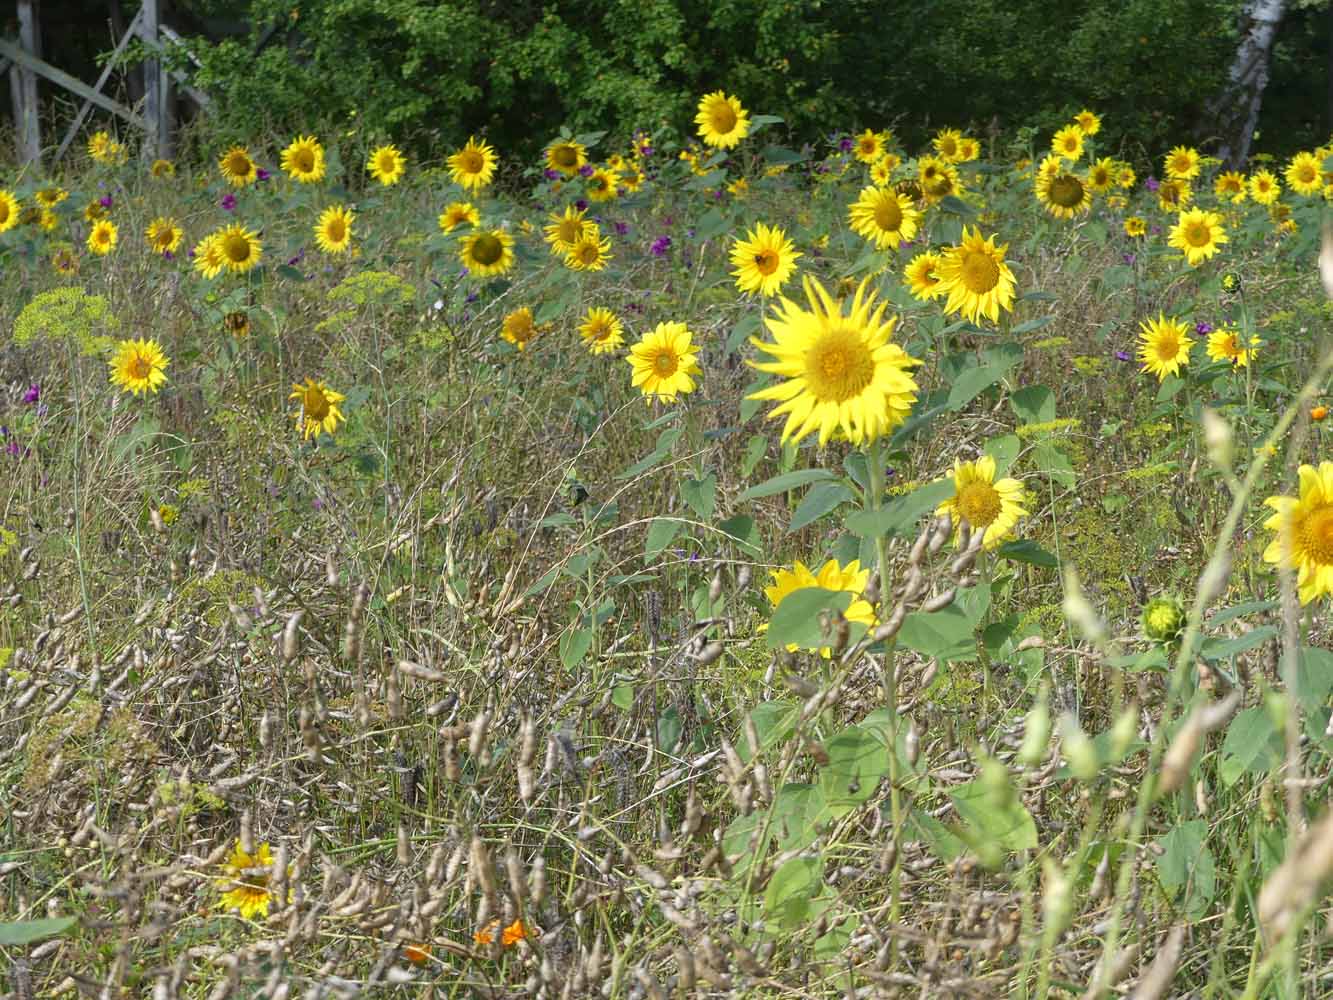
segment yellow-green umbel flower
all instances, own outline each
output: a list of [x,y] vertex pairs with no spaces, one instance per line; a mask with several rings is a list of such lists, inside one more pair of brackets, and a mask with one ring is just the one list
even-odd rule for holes
[[1141,622],[1144,633],[1151,640],[1165,644],[1174,643],[1179,637],[1185,624],[1185,611],[1180,602],[1173,597],[1158,597],[1145,604],[1141,617]]

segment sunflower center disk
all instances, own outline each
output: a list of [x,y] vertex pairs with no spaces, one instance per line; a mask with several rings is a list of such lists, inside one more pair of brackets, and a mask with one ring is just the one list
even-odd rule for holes
[[667,352],[662,352],[657,355],[653,363],[653,369],[656,374],[661,377],[668,377],[675,374],[677,370],[677,360],[673,353]]
[[1312,510],[1299,524],[1296,534],[1298,538],[1297,553],[1306,555],[1315,563],[1322,566],[1333,565],[1333,505],[1323,505]]
[[250,253],[250,243],[244,236],[234,235],[226,238],[223,244],[224,253],[232,262],[241,263],[249,259]]
[[778,256],[773,250],[764,250],[754,255],[754,264],[757,270],[762,274],[766,276],[773,274],[778,268]]
[[142,380],[147,378],[151,375],[152,368],[151,364],[143,357],[137,357],[129,364],[129,370],[130,374],[133,378]]
[[328,225],[327,233],[331,242],[341,242],[345,236],[345,227],[343,223],[340,219],[333,219]]
[[961,267],[961,275],[963,283],[974,294],[984,294],[995,288],[999,283],[1000,273],[998,264],[986,253],[977,251],[968,251],[964,256]]
[[1050,188],[1050,198],[1052,202],[1063,208],[1074,208],[1081,204],[1084,194],[1083,184],[1075,177],[1068,175],[1061,175],[1052,181]]
[[563,242],[571,244],[577,242],[582,233],[582,222],[573,220],[566,220],[561,223],[558,232],[559,237]]
[[298,171],[304,173],[312,172],[314,168],[314,157],[311,151],[307,149],[302,149],[297,152],[294,157],[294,163]]
[[571,146],[559,146],[554,150],[553,157],[555,161],[559,166],[568,168],[574,166],[577,161],[577,153]]
[[228,158],[228,171],[234,175],[239,176],[248,174],[250,162],[247,157],[241,154],[236,154]]
[[1161,361],[1169,361],[1174,360],[1179,352],[1179,343],[1177,338],[1171,334],[1163,334],[1159,336],[1156,345],[1156,354]]
[[855,331],[835,329],[824,333],[806,353],[806,381],[812,394],[821,402],[843,402],[859,395],[873,381],[875,366],[872,354]]
[[1185,231],[1185,239],[1192,246],[1197,248],[1207,246],[1211,241],[1211,232],[1209,227],[1200,223],[1195,223],[1188,226]]
[[720,102],[711,109],[711,117],[713,128],[720,133],[728,133],[736,127],[738,121],[738,117],[730,105],[724,102]]
[[973,529],[982,529],[990,525],[1001,512],[1001,497],[992,485],[982,482],[973,482],[964,487],[958,495],[957,504],[959,510]]
[[902,210],[895,198],[889,198],[879,202],[875,207],[874,216],[877,227],[886,232],[896,232],[902,224]]
[[329,403],[323,392],[317,387],[312,386],[305,390],[303,396],[303,408],[307,418],[317,421],[322,421],[328,416],[329,408]]
[[476,239],[472,249],[472,257],[478,262],[483,265],[489,266],[499,261],[503,253],[503,247],[499,239],[489,234],[484,234]]
[[466,151],[463,154],[460,162],[464,172],[472,174],[479,173],[483,167],[483,159],[480,153],[473,151]]

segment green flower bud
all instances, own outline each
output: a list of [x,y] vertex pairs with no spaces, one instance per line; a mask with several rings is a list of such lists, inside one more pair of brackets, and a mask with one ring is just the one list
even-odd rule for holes
[[1185,623],[1185,612],[1181,603],[1173,597],[1159,597],[1148,602],[1143,611],[1141,620],[1144,633],[1149,639],[1165,644],[1169,644],[1179,639]]

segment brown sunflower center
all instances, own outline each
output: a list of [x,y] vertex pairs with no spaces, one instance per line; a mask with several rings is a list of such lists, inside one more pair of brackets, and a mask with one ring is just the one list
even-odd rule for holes
[[9,203],[5,200],[0,200],[0,224],[8,223],[11,213],[11,209]]
[[582,234],[583,224],[581,220],[567,218],[558,223],[557,234],[560,241],[571,244],[576,243]]
[[100,227],[96,230],[94,238],[97,245],[109,245],[111,241],[111,232],[108,228]]
[[251,162],[247,154],[239,151],[228,154],[226,161],[227,172],[233,176],[242,177],[249,174],[251,167]]
[[1067,174],[1062,174],[1052,180],[1049,191],[1050,201],[1061,208],[1070,209],[1078,207],[1082,203],[1084,196],[1084,187],[1082,183],[1077,177]]
[[1173,360],[1178,356],[1180,344],[1177,335],[1173,332],[1167,331],[1158,335],[1153,348],[1159,360],[1163,362],[1168,362]]
[[315,421],[322,421],[328,416],[330,407],[329,401],[321,389],[316,385],[310,385],[305,388],[302,398],[303,408],[306,418]]
[[722,100],[714,103],[709,112],[709,117],[714,130],[719,133],[725,134],[731,132],[737,125],[739,120],[737,114],[728,102]]
[[671,376],[677,372],[678,362],[673,352],[665,350],[658,353],[653,362],[653,369],[655,374],[663,378]]
[[587,241],[580,244],[577,249],[577,256],[581,263],[588,264],[596,263],[600,257],[600,248],[595,242]]
[[494,235],[487,233],[479,236],[474,240],[471,253],[472,258],[478,263],[485,266],[489,266],[498,262],[503,255],[503,246],[500,240]]
[[346,235],[346,225],[342,218],[336,217],[328,222],[326,229],[326,234],[329,241],[336,243],[342,242]]
[[1185,227],[1184,238],[1191,247],[1200,248],[1208,246],[1211,242],[1211,229],[1207,224],[1200,222],[1192,222]]
[[1315,508],[1294,524],[1298,555],[1304,555],[1317,564],[1322,566],[1333,565],[1333,505],[1327,504]]
[[1309,164],[1301,164],[1297,170],[1297,179],[1302,183],[1311,183],[1315,181],[1316,177],[1316,172],[1313,166]]
[[764,249],[754,255],[754,263],[755,267],[761,274],[766,276],[771,275],[777,270],[779,263],[779,256],[774,250],[768,249]]
[[598,319],[593,321],[590,325],[588,332],[590,339],[598,341],[605,340],[609,335],[611,331],[610,325],[602,320]]
[[221,247],[226,258],[235,263],[243,263],[249,260],[251,253],[251,244],[245,236],[240,234],[230,234],[221,241]]
[[132,378],[139,380],[147,379],[150,375],[152,371],[152,365],[146,358],[141,355],[136,355],[127,367]]
[[564,144],[554,148],[552,155],[554,162],[559,166],[563,168],[572,168],[577,164],[578,156],[577,151],[572,145]]
[[903,215],[901,207],[895,197],[880,198],[874,209],[874,217],[877,227],[884,232],[895,232],[899,230],[903,220]]
[[473,150],[464,150],[460,155],[460,168],[464,173],[473,174],[477,174],[482,171],[484,164],[484,159],[480,152]]
[[939,148],[939,152],[946,157],[951,157],[957,154],[957,142],[951,137],[941,141]]
[[998,285],[1000,278],[999,264],[986,251],[968,250],[964,252],[961,264],[960,276],[965,287],[974,294],[981,295],[991,291]]
[[860,138],[858,145],[860,153],[864,155],[871,155],[877,150],[877,140],[873,137]]
[[962,488],[958,493],[957,508],[973,529],[980,529],[989,526],[1001,512],[1001,497],[992,484],[981,481],[973,481]]
[[1192,168],[1192,163],[1190,157],[1184,154],[1177,154],[1172,158],[1171,168],[1173,172],[1180,174],[1188,172]]
[[872,383],[875,370],[873,354],[857,330],[834,327],[825,331],[805,353],[805,378],[810,391],[819,401],[840,403],[857,396]]
[[313,151],[307,148],[302,148],[296,151],[292,159],[293,164],[298,172],[303,173],[308,173],[313,172],[315,164],[315,159]]
[[593,190],[600,191],[606,190],[608,186],[608,178],[603,174],[595,174],[590,182],[590,186]]
[[380,173],[385,174],[392,174],[396,172],[397,164],[397,159],[395,154],[390,151],[385,151],[380,153],[377,159],[377,166]]

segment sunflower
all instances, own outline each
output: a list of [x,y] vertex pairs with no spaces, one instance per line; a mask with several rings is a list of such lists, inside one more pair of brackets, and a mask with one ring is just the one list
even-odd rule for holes
[[226,259],[223,253],[217,232],[206,237],[195,246],[193,253],[194,260],[193,267],[203,278],[214,279],[226,266]]
[[706,145],[723,149],[733,148],[747,135],[749,128],[748,112],[744,109],[737,98],[728,96],[720,90],[704,96],[699,102],[695,121],[698,126],[698,134]]
[[1168,178],[1176,180],[1191,180],[1199,175],[1201,168],[1200,155],[1194,148],[1182,146],[1176,146],[1165,156],[1164,167]]
[[224,909],[237,911],[243,919],[266,918],[274,896],[269,884],[273,860],[269,844],[261,842],[253,855],[245,853],[239,840],[224,868],[229,877],[221,883],[228,887],[219,900],[219,906]]
[[1092,192],[1085,180],[1074,171],[1065,169],[1064,162],[1059,156],[1051,155],[1046,158],[1038,169],[1034,183],[1036,196],[1047,212],[1056,218],[1067,220],[1088,212],[1092,205]]
[[[618,172],[618,186],[628,193],[635,193],[642,189],[646,177],[637,165],[630,163]],[[745,178],[740,178],[728,187],[735,196],[743,196],[743,189],[748,186]]]
[[288,398],[300,400],[300,408],[295,419],[297,429],[302,431],[304,441],[317,436],[322,431],[332,436],[340,422],[346,421],[337,404],[345,400],[345,396],[333,390],[324,383],[307,377],[304,384],[293,384],[293,389]]
[[1187,180],[1170,179],[1160,182],[1157,192],[1159,208],[1165,212],[1178,212],[1184,210],[1193,202],[1193,189]]
[[[843,616],[846,620],[869,628],[875,624],[874,608],[864,596],[871,572],[861,567],[858,559],[844,566],[832,558],[822,566],[816,574],[803,563],[797,560],[790,570],[784,568],[770,571],[773,580],[772,584],[764,588],[764,594],[775,610],[788,595],[799,590],[813,588],[852,593],[853,598]],[[817,650],[822,657],[831,658],[833,648],[825,646]],[[786,647],[789,653],[797,651],[800,647],[794,643]],[[768,629],[766,624],[760,630]]]
[[584,230],[583,234],[570,248],[564,259],[565,265],[574,270],[598,271],[603,269],[610,256],[611,242],[609,238],[601,236],[600,230],[596,225],[591,223]]
[[38,204],[45,208],[50,209],[68,199],[68,191],[60,187],[56,186],[40,189],[35,193],[34,197]]
[[976,138],[964,136],[959,140],[958,151],[956,158],[956,162],[962,163],[977,160],[980,156],[980,143]]
[[159,217],[151,222],[145,233],[145,238],[151,251],[158,254],[175,253],[183,238],[183,231],[173,218],[167,217]]
[[545,153],[547,168],[569,176],[577,174],[580,167],[587,163],[586,149],[583,144],[576,141],[564,139],[553,143],[548,147]]
[[1307,604],[1320,596],[1333,594],[1333,462],[1324,461],[1317,468],[1303,464],[1299,469],[1299,498],[1284,496],[1269,497],[1264,503],[1276,512],[1264,525],[1278,535],[1262,554],[1265,561],[1296,572],[1301,604]]
[[234,224],[217,232],[215,237],[225,268],[234,273],[244,273],[256,266],[262,255],[262,244],[255,233],[250,231],[240,224]]
[[758,223],[755,228],[749,231],[744,240],[737,239],[734,243],[730,256],[737,287],[740,292],[758,293],[765,296],[775,294],[790,277],[796,268],[796,259],[802,256],[781,229]]
[[1251,359],[1255,357],[1261,342],[1257,336],[1251,336],[1249,346],[1244,346],[1240,334],[1233,330],[1220,328],[1209,334],[1206,346],[1207,354],[1211,360],[1228,362],[1234,367],[1246,367]]
[[1320,161],[1311,153],[1302,151],[1295,155],[1285,170],[1284,175],[1287,185],[1298,194],[1304,196],[1316,196],[1322,191],[1323,185]]
[[98,255],[106,255],[113,251],[118,241],[118,229],[111,220],[101,220],[94,224],[87,238],[86,245],[91,252]]
[[1095,194],[1101,194],[1107,192],[1115,185],[1118,171],[1118,166],[1114,158],[1105,157],[1097,160],[1089,167],[1086,180],[1088,188]]
[[961,191],[957,169],[954,165],[936,157],[925,156],[918,159],[918,175],[920,187],[926,200],[935,203],[950,195],[958,195]]
[[914,256],[904,269],[904,279],[912,295],[919,300],[926,301],[939,297],[945,293],[939,277],[938,271],[941,261],[940,255],[931,251],[924,251]]
[[63,276],[70,276],[78,273],[78,260],[74,250],[70,245],[55,248],[51,258],[52,268],[59,274]]
[[1091,110],[1084,109],[1074,116],[1074,122],[1087,138],[1095,135],[1101,130],[1101,118]]
[[505,273],[513,266],[515,258],[512,251],[513,239],[506,231],[497,229],[487,229],[477,231],[466,237],[460,250],[460,260],[475,277],[487,277]]
[[49,209],[42,209],[38,220],[38,224],[45,232],[52,232],[58,227],[59,219],[55,212]]
[[83,214],[85,221],[92,223],[107,218],[108,212],[105,206],[99,200],[95,199],[86,205]]
[[617,190],[619,179],[618,174],[611,168],[603,166],[595,169],[593,173],[587,178],[586,189],[589,200],[595,202],[603,202],[615,199],[618,194]]
[[476,207],[469,202],[451,202],[438,217],[438,225],[442,232],[449,233],[460,225],[466,223],[474,228],[480,224],[480,216]]
[[945,128],[937,132],[932,141],[932,146],[939,157],[949,162],[958,162],[961,142],[963,137],[959,129]]
[[[966,521],[972,531],[983,531],[983,548],[994,549],[1010,534],[1020,518],[1029,512],[1022,506],[1023,488],[1021,481],[1011,478],[996,480],[996,464],[993,457],[984,455],[974,461],[955,460],[953,473],[954,495],[939,505],[936,514],[949,514],[961,529],[961,521]],[[961,542],[961,531],[954,536]]]
[[578,327],[578,331],[585,345],[592,354],[597,355],[611,352],[623,345],[623,329],[620,319],[609,309],[593,307],[589,309],[582,324]]
[[386,187],[396,184],[405,175],[406,159],[399,149],[394,144],[387,144],[378,147],[371,152],[366,163],[366,168],[373,178]]
[[1063,127],[1055,133],[1052,142],[1052,152],[1062,158],[1076,161],[1082,156],[1085,134],[1078,124]]
[[505,315],[502,322],[501,335],[502,339],[516,347],[518,351],[523,352],[526,346],[541,332],[534,320],[534,316],[531,308],[526,306],[512,311]]
[[864,164],[873,164],[885,153],[885,144],[881,135],[867,128],[864,132],[853,138],[853,152],[856,159]]
[[1188,363],[1189,353],[1193,343],[1184,324],[1174,319],[1168,319],[1160,314],[1158,318],[1141,323],[1138,357],[1143,364],[1141,371],[1155,373],[1162,382],[1167,375],[1178,375],[1181,367]]
[[1222,218],[1220,214],[1196,208],[1181,212],[1176,225],[1172,227],[1168,240],[1168,244],[1184,253],[1190,266],[1197,266],[1215,255],[1222,244],[1228,243],[1228,238],[1222,225]]
[[997,323],[1000,310],[1012,311],[1015,289],[1015,278],[1003,258],[1009,244],[996,246],[994,235],[988,239],[982,239],[979,229],[968,230],[964,227],[960,244],[945,251],[938,269],[943,292],[949,295],[944,309],[949,313],[960,312],[975,324],[982,315]]
[[639,388],[648,404],[657,399],[670,403],[675,401],[678,395],[692,392],[697,387],[693,376],[699,375],[697,346],[693,344],[691,331],[682,322],[662,322],[631,347],[627,360],[632,369],[632,386]]
[[918,386],[908,371],[919,363],[891,341],[897,317],[884,318],[885,303],[876,303],[876,293],[867,291],[867,280],[857,288],[847,314],[815,278],[807,276],[802,280],[809,310],[782,296],[766,324],[775,342],[767,343],[751,338],[754,345],[774,359],[749,363],[758,370],[780,376],[784,380],[747,396],[751,399],[781,401],[769,416],[788,414],[781,439],[798,441],[817,429],[822,445],[839,429],[853,444],[868,443],[886,435],[905,420],[917,398]]
[[314,229],[314,238],[320,249],[327,254],[342,254],[350,248],[352,236],[352,224],[355,218],[354,212],[342,206],[330,206],[322,212]]
[[174,178],[176,171],[175,163],[170,160],[159,158],[154,160],[150,168],[150,173],[153,178],[158,179],[169,179]]
[[1146,220],[1138,216],[1130,216],[1125,218],[1123,225],[1125,234],[1130,237],[1136,238],[1146,236],[1147,228]]
[[1137,176],[1132,166],[1125,163],[1118,164],[1117,183],[1120,188],[1126,190],[1132,189],[1135,185],[1137,181]]
[[238,339],[246,338],[251,330],[251,324],[248,314],[244,311],[237,310],[226,313],[223,319],[223,328],[226,333]]
[[895,154],[886,154],[872,164],[869,171],[870,178],[874,185],[883,187],[891,184],[893,172],[901,165],[901,158]]
[[218,160],[219,169],[229,184],[235,187],[240,187],[253,183],[257,178],[257,167],[246,148],[239,145],[235,145]]
[[297,136],[281,154],[281,167],[294,179],[301,183],[312,183],[320,181],[325,175],[325,155],[324,148],[314,136]]
[[585,219],[585,211],[569,204],[562,214],[554,213],[550,215],[548,224],[544,227],[545,239],[549,246],[552,254],[558,256],[565,256],[582,237],[587,229],[597,229],[596,223]]
[[0,234],[18,225],[21,212],[20,202],[11,191],[0,189]]
[[448,157],[451,180],[474,193],[492,182],[498,160],[495,150],[483,140],[479,142],[475,137],[470,137],[465,147]]
[[89,156],[97,163],[110,163],[114,161],[114,148],[116,144],[107,131],[98,131],[93,134],[88,141],[86,148]]
[[1214,194],[1220,200],[1229,200],[1234,204],[1240,204],[1244,202],[1247,196],[1247,183],[1244,174],[1234,171],[1220,173],[1214,182]]
[[1257,203],[1264,206],[1272,205],[1281,195],[1281,186],[1276,176],[1266,169],[1262,169],[1252,174],[1249,181],[1251,198]]
[[143,393],[153,394],[167,381],[164,370],[169,361],[157,341],[153,339],[121,340],[109,363],[111,383],[136,395]]
[[874,186],[862,188],[858,198],[849,208],[849,222],[853,231],[870,241],[879,249],[897,249],[900,244],[912,240],[916,234],[921,214],[908,197],[894,190]]

